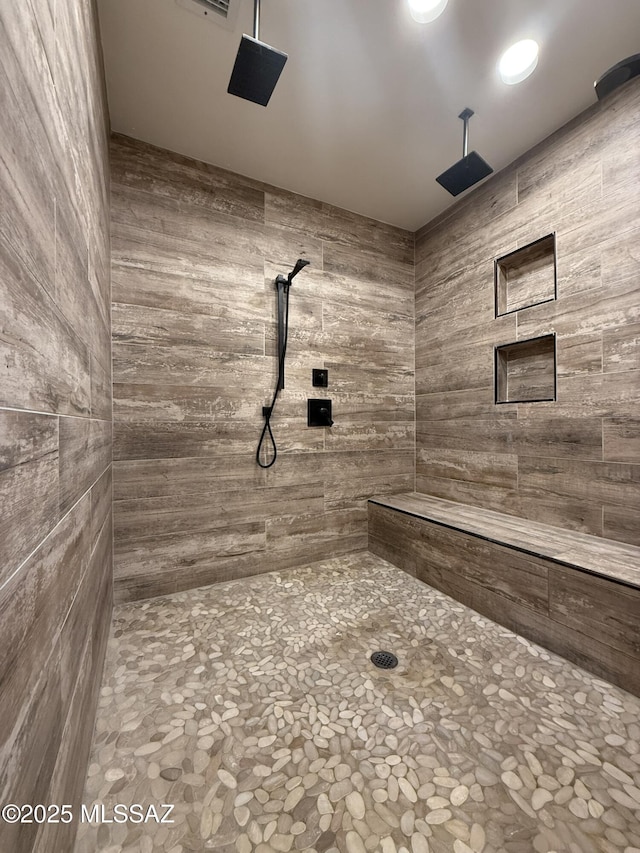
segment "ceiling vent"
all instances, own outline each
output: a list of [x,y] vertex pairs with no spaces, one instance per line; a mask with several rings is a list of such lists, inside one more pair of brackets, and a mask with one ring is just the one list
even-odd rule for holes
[[203,19],[207,20],[222,26],[226,29],[234,30],[237,16],[237,11],[241,0],[175,0],[179,6]]

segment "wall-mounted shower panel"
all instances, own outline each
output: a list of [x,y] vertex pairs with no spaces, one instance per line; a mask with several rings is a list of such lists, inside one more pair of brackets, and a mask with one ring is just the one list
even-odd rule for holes
[[[367,537],[366,499],[373,494],[413,490],[415,469],[414,344],[414,234],[167,152],[121,136],[112,144],[113,228],[113,342],[114,360],[116,589],[119,600],[139,598],[366,549]],[[277,376],[278,332],[274,282],[298,257],[311,261],[291,286],[285,382],[271,420],[278,447],[278,462],[266,471],[255,460],[263,405],[270,402]],[[320,367],[331,379],[332,416],[341,428],[308,428],[306,400],[313,395],[312,370]]]

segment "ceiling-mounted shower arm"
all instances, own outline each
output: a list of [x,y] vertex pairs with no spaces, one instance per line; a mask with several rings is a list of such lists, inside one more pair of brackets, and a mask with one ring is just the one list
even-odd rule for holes
[[463,158],[467,156],[468,152],[469,132],[469,118],[474,115],[474,111],[469,108],[465,108],[459,115],[459,118],[463,120]]
[[253,35],[254,39],[259,40],[260,18],[260,4],[261,0],[254,0],[254,6],[253,29]]

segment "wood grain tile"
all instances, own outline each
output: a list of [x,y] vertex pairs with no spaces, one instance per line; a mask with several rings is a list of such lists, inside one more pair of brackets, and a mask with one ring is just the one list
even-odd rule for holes
[[475,483],[506,489],[517,489],[518,458],[515,454],[505,453],[485,453],[477,451],[451,450],[437,448],[430,450],[422,447],[416,458],[416,473],[427,480],[432,477],[454,480],[471,480]]
[[418,429],[423,429],[423,422],[429,421],[429,431],[437,425],[431,423],[439,420],[454,421],[459,418],[465,419],[469,418],[488,419],[496,418],[503,419],[516,419],[518,412],[516,404],[506,404],[496,408],[494,401],[494,389],[492,384],[476,389],[446,390],[441,392],[425,393],[418,393],[416,397],[416,418]]
[[[345,451],[358,449],[364,452],[381,448],[403,450],[412,449],[415,444],[415,431],[413,421],[405,423],[391,422],[369,422],[365,424],[358,422],[350,423],[345,419],[337,421],[324,437],[325,448],[330,451]],[[339,411],[333,411],[334,419],[340,417]]]
[[112,310],[113,340],[131,344],[150,344],[169,347],[191,345],[207,347],[216,352],[246,352],[260,355],[264,354],[264,323],[250,318],[234,319],[228,311],[216,318],[198,314],[187,314],[161,309],[115,303]]
[[557,355],[557,376],[561,377],[585,374],[601,373],[603,368],[603,333],[596,332],[584,335],[574,335],[570,337],[560,337],[556,339]]
[[613,373],[570,376],[565,378],[559,387],[558,398],[554,403],[541,403],[527,408],[527,417],[531,419],[553,415],[560,417],[581,418],[587,410],[589,417],[609,418],[624,417],[638,417],[640,413],[640,405],[636,389],[640,380],[640,369]]
[[[266,472],[255,464],[255,459],[246,455],[219,455],[209,458],[171,458],[116,461],[113,466],[114,501],[169,496],[179,497],[190,494],[206,493],[236,486],[251,490],[264,484]],[[299,476],[298,481],[308,482]]]
[[258,222],[264,222],[264,193],[259,183],[215,167],[119,134],[113,134],[111,148],[111,163],[115,180],[119,179],[129,187],[156,194],[179,208],[186,206],[200,208],[206,211],[212,209],[219,212]]
[[114,506],[114,534],[119,544],[140,543],[147,539],[173,535],[212,531],[247,522],[259,522],[275,516],[296,515],[303,513],[316,513],[322,516],[324,491],[322,483],[312,483],[299,485],[273,486],[257,488],[248,493],[246,489],[221,489],[220,484],[213,494],[196,493],[179,497],[175,496],[139,499],[132,501],[115,501]]
[[403,230],[325,203],[286,191],[270,188],[265,195],[265,220],[285,228],[305,233],[330,245],[340,243],[355,245],[359,251],[363,248],[376,250],[385,257],[408,264],[413,264],[413,236]]
[[[72,806],[73,813],[77,814],[81,807],[81,799],[91,743],[92,730],[83,723],[95,716],[96,703],[92,701],[92,681],[95,681],[95,674],[91,666],[91,647],[84,647],[80,656],[78,682],[70,705],[65,727],[60,737],[60,747],[52,774],[48,797],[53,801],[61,803],[63,799]],[[56,823],[51,822],[36,826],[37,834],[33,849],[35,853],[46,853],[50,850],[72,850],[77,827],[72,824]]]
[[[546,456],[602,460],[602,423],[599,418],[555,417],[553,407],[549,407],[547,417],[530,417],[532,406],[527,407],[526,412],[516,419],[500,417],[503,407],[498,408],[499,415],[492,418],[480,417],[461,417],[451,421],[443,420],[418,422],[418,434],[421,446],[426,449],[445,448],[470,452],[480,444],[483,452],[522,454],[532,455],[539,452]],[[523,412],[525,406],[521,406],[519,414]]]
[[[61,742],[63,717],[60,687],[60,666],[57,647],[54,647],[31,694],[25,696],[22,711],[23,724],[15,729],[9,742],[5,740],[0,748],[0,778],[4,781],[0,793],[6,803],[10,800],[20,803],[46,802],[49,783],[55,767],[57,753]],[[0,828],[0,842],[4,849],[24,853],[30,853],[38,830],[38,824],[11,824],[3,822]]]
[[616,540],[636,546],[640,546],[640,525],[638,525],[638,514],[637,509],[605,504],[603,508],[603,535],[609,539]]
[[552,618],[573,630],[584,631],[584,625],[597,625],[597,639],[602,642],[634,658],[640,658],[640,638],[637,631],[637,623],[640,612],[640,590],[611,583],[606,580],[557,567],[549,575],[549,611]]
[[113,478],[111,465],[109,465],[99,478],[93,485],[90,492],[91,506],[91,548],[94,549],[106,521],[111,519],[113,498],[113,493],[112,482]]
[[475,585],[490,589],[504,599],[546,613],[548,598],[548,570],[544,562],[534,557],[525,557],[496,544],[483,542],[479,538],[431,526],[423,530],[417,553],[417,576],[422,577],[424,573],[431,574],[431,568],[448,577],[447,581],[458,589]]
[[[110,316],[108,180],[106,102],[94,4],[29,0],[0,10],[0,110],[0,356],[3,366],[0,419],[0,496],[3,506],[0,553],[0,795],[4,802],[79,804],[104,653],[104,641],[94,652],[86,637],[104,637],[110,622],[111,600],[100,593],[111,570],[111,554],[97,545],[111,542],[110,523],[102,520],[103,539],[90,524],[110,517],[106,472],[111,460]],[[41,826],[0,824],[0,849],[20,853],[72,850],[77,823],[64,826],[65,833],[44,836]],[[92,573],[87,595],[81,595],[81,578],[87,579],[94,541],[94,559],[101,552],[102,579]],[[106,476],[93,496],[85,491],[102,470]],[[72,647],[63,655],[60,638],[66,626]]]
[[603,424],[603,440],[604,460],[614,462],[640,463],[640,420],[628,419],[604,419]]
[[603,372],[616,372],[628,370],[640,370],[640,323],[630,323],[621,328],[608,329],[603,332]]
[[637,303],[637,286],[632,280],[613,288],[590,292],[588,296],[579,295],[568,297],[562,302],[550,303],[525,309],[518,313],[518,338],[528,338],[554,331],[561,337],[600,333],[608,329],[616,329],[624,326],[628,323],[638,323],[640,316],[640,309]]
[[203,533],[188,532],[149,540],[133,544],[116,542],[114,557],[114,578],[118,585],[121,578],[153,575],[161,578],[165,575],[171,575],[173,586],[182,578],[181,588],[202,584],[193,582],[194,573],[205,568],[213,574],[210,583],[214,581],[216,561],[226,558],[240,558],[246,562],[251,561],[255,565],[260,559],[260,552],[264,551],[266,542],[264,521],[250,523],[230,524],[225,528]]
[[581,245],[575,253],[566,255],[561,244],[559,262],[557,266],[557,276],[558,298],[562,299],[579,294],[585,295],[588,291],[599,290],[603,287],[601,270],[603,249],[598,245]]
[[60,437],[59,470],[60,496],[60,513],[64,514],[90,487],[111,463],[111,422],[84,418],[64,418],[60,419],[59,433]]
[[[416,299],[417,487],[433,494],[602,535],[604,505],[624,507],[627,499],[637,502],[637,485],[609,474],[604,488],[601,469],[588,467],[603,459],[603,441],[608,441],[612,461],[636,461],[633,429],[626,440],[622,423],[633,423],[639,417],[637,343],[640,216],[635,183],[639,126],[629,117],[638,100],[638,86],[630,86],[619,98],[585,112],[480,188],[416,234]],[[517,333],[503,338],[505,331],[493,317],[493,260],[553,231],[556,235],[558,299],[513,312]],[[492,347],[555,332],[557,347],[557,397],[555,401],[511,405],[506,413],[494,413],[489,395],[493,385]],[[553,467],[558,458],[588,462],[575,488],[570,482],[562,493],[551,486],[562,479],[522,476],[510,490],[496,485],[482,489],[482,472],[453,464],[450,481],[443,471],[420,471],[420,452],[427,451],[434,466],[439,448],[447,452],[515,454],[523,472],[528,458]],[[617,536],[634,536],[623,519],[619,526],[611,520]],[[596,478],[589,489],[587,470]]]
[[[65,517],[39,548],[13,577],[0,590],[0,609],[3,615],[3,642],[0,654],[0,676],[3,686],[0,701],[4,726],[0,738],[0,750],[4,750],[9,741],[18,734],[24,709],[32,700],[32,696],[41,675],[45,670],[59,631],[70,608],[89,557],[90,523],[90,501],[86,499],[78,504],[74,511]],[[19,764],[16,759],[15,770],[19,771]],[[56,677],[59,689],[60,673]],[[8,783],[10,778],[2,774]]]
[[640,509],[640,465],[623,463],[588,461],[553,458],[543,459],[520,455],[518,475],[520,487],[524,489],[538,489],[551,495],[583,498],[604,503],[617,503],[629,507],[634,506]]
[[[25,267],[23,275],[34,279],[52,294],[54,286],[55,209],[54,172],[50,166],[55,162],[58,151],[49,133],[46,119],[42,120],[36,108],[36,101],[42,97],[50,114],[53,110],[54,97],[52,87],[46,85],[46,59],[33,14],[28,10],[20,17],[18,7],[8,7],[0,20],[0,35],[3,46],[0,68],[3,80],[0,105],[4,119],[0,133],[0,190],[4,201],[0,214],[0,234]],[[3,287],[6,280],[3,272]]]
[[327,511],[323,515],[309,514],[268,519],[265,525],[268,549],[286,564],[297,555],[298,561],[305,552],[313,555],[310,560],[321,559],[320,554],[333,552],[336,546],[341,554],[366,547],[367,535],[367,512],[363,507],[347,510]]
[[360,279],[379,286],[388,285],[389,281],[394,281],[394,288],[403,289],[412,293],[414,285],[414,270],[412,262],[403,261],[366,249],[349,247],[337,244],[323,244],[323,269],[331,273]]
[[381,473],[371,476],[352,480],[342,479],[332,485],[326,482],[324,492],[325,497],[324,504],[327,510],[336,510],[361,509],[366,508],[366,502],[372,495],[381,494],[391,494],[413,490],[415,479],[413,469],[409,472],[404,474],[393,474],[385,475]]
[[[244,386],[236,389],[245,393],[241,396],[235,396],[231,401],[228,397],[228,386],[221,375],[221,384],[214,386],[185,386],[178,384],[135,384],[115,383],[113,387],[114,398],[113,403],[115,416],[123,423],[140,419],[141,415],[150,422],[163,421],[183,422],[202,421],[212,418],[228,421],[235,419],[260,423],[261,409],[268,396],[266,388],[262,394],[259,389]],[[256,377],[257,382],[263,383],[263,377]],[[280,408],[279,414],[284,414],[284,409]]]
[[[515,169],[504,170],[493,179],[470,193],[456,205],[430,224],[419,230],[416,235],[416,280],[421,279],[427,270],[434,281],[441,276],[450,274],[452,270],[474,265],[473,260],[479,255],[491,260],[517,246],[513,245],[518,236],[502,224],[512,221],[517,205],[517,186]],[[455,252],[461,241],[465,241],[470,250],[465,253]],[[481,208],[486,215],[480,227],[477,212]],[[492,283],[493,269],[492,264],[490,278]]]
[[[414,467],[414,243],[413,234],[119,137],[113,137],[114,384],[117,598],[131,599],[305,562],[367,546],[363,504],[372,490],[412,488]],[[290,270],[297,256],[311,261],[292,286],[285,386],[272,420],[279,456],[275,467],[263,471],[254,461],[262,423],[261,408],[270,400],[277,367],[275,276]],[[311,384],[312,368],[328,368],[336,422],[332,431],[306,427],[307,398],[319,396]],[[242,523],[263,525],[243,552],[231,532]],[[188,571],[175,575],[182,549],[187,553]],[[217,550],[209,532],[230,545]],[[150,547],[164,537],[155,559]]]
[[0,393],[0,405],[66,414],[88,415],[90,408],[90,363],[88,350],[58,311],[50,296],[35,281],[0,233],[0,318],[4,330],[0,342],[3,363],[7,365]]
[[267,301],[262,267],[219,262],[213,269],[200,269],[196,263],[172,269],[165,263],[154,260],[144,265],[136,259],[128,257],[121,246],[114,239],[112,279],[114,304],[124,304],[174,312],[182,318],[181,323],[186,324],[190,315],[197,314],[235,322],[265,319]]
[[271,385],[271,372],[275,373],[272,359],[267,360],[265,356],[240,353],[218,353],[205,346],[172,346],[142,345],[114,342],[113,349],[113,383],[134,383],[138,385],[172,385],[222,387],[237,387],[267,391]]
[[[155,193],[123,186],[116,181],[112,182],[112,208],[111,231],[116,259],[136,260],[138,264],[156,266],[161,263],[169,269],[178,270],[185,268],[189,255],[195,262],[195,272],[211,269],[222,261],[224,268],[230,265],[261,266],[263,262],[261,247],[264,242],[264,226],[248,220],[242,229],[237,228],[237,220],[233,217],[197,208],[177,207]],[[211,241],[211,230],[215,224],[218,240]]]
[[0,502],[2,506],[0,521],[0,585],[5,582],[57,523],[60,516],[58,497],[58,418],[26,412],[0,411]]
[[[102,358],[90,352],[90,368],[91,378],[90,382],[91,404],[91,418],[103,420],[112,420],[112,382],[110,357],[106,361],[106,367]],[[110,356],[110,346],[108,352]]]
[[[367,278],[354,275],[334,273],[324,268],[317,269],[311,266],[306,268],[303,280],[296,279],[296,286],[304,286],[308,281],[308,291],[322,300],[323,305],[345,308],[350,306],[360,308],[362,313],[359,319],[366,318],[370,312],[388,312],[390,307],[389,294],[385,288],[371,286],[371,282]],[[393,313],[413,318],[415,301],[413,288],[402,286],[393,289]],[[266,273],[278,271],[267,268]]]
[[[253,421],[234,422],[230,421],[210,422],[192,421],[188,423],[157,421],[150,435],[148,421],[142,419],[117,423],[114,429],[114,459],[158,459],[183,456],[187,457],[208,456],[212,454],[233,455],[243,454],[254,460],[262,425]],[[277,431],[279,448],[284,451],[309,452],[323,448],[323,436],[319,434],[321,430],[309,430],[300,422],[290,423],[285,420],[273,418],[272,427]]]

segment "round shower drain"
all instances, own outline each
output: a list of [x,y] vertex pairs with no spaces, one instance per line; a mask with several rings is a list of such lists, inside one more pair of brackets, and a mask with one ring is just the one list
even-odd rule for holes
[[395,668],[398,664],[398,658],[393,653],[386,651],[377,651],[372,654],[370,659],[376,667],[386,669]]

